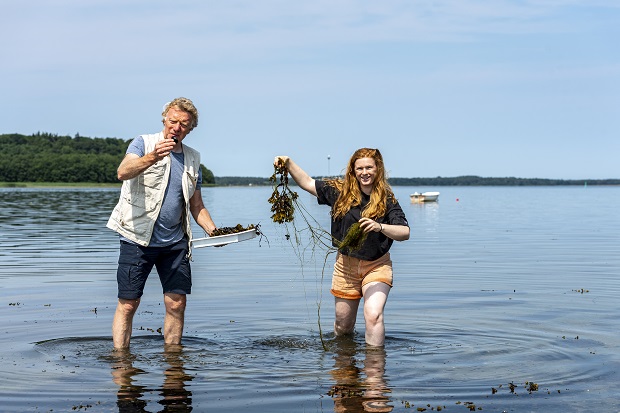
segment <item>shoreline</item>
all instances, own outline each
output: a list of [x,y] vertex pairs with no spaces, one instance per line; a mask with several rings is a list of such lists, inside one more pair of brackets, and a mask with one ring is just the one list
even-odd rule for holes
[[[62,188],[120,188],[122,183],[67,182],[0,182],[0,189],[29,189]],[[421,184],[397,184],[391,183],[391,187],[408,186],[431,187],[495,187],[536,187],[580,186],[585,187],[589,186],[602,187],[616,187],[620,185],[615,183],[602,183],[588,182],[588,184],[567,183],[557,184],[545,183],[498,184],[500,183],[486,184],[460,184],[456,183],[450,184],[433,184],[429,183]],[[235,184],[203,184],[202,187],[269,187],[273,185],[269,184],[240,183]],[[296,184],[292,182],[289,186],[296,187]]]
[[100,183],[78,182],[74,183],[62,182],[0,182],[0,188],[111,188],[120,187],[121,183],[116,184],[114,183]]

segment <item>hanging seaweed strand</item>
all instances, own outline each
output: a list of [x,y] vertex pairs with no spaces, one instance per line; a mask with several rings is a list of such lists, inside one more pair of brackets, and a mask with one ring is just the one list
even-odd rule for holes
[[[339,240],[333,238],[330,232],[326,231],[298,200],[298,194],[288,187],[289,173],[283,161],[279,159],[274,168],[274,172],[270,179],[274,190],[268,201],[271,205],[272,218],[273,222],[285,225],[287,229],[286,237],[293,245],[295,253],[302,264],[302,275],[303,269],[304,255],[308,248],[304,247],[301,235],[305,234],[309,236],[310,254],[314,256],[317,248],[325,252],[323,267],[320,282],[323,283],[328,256],[338,251],[345,252],[353,252],[359,250],[365,241],[367,236],[358,223],[352,225],[343,239]],[[323,289],[319,288],[319,297],[317,303],[317,308],[319,337],[324,351],[328,350],[322,333],[320,313]],[[298,230],[295,220],[295,215],[303,220],[305,226]],[[293,238],[288,230],[289,225],[293,227]]]
[[[286,239],[290,241],[295,253],[302,264],[302,276],[304,258],[307,248],[303,246],[302,234],[309,235],[310,254],[314,257],[317,246],[328,250],[327,256],[333,251],[331,235],[323,229],[298,200],[298,194],[289,188],[289,173],[284,162],[280,159],[274,166],[274,172],[270,179],[274,190],[268,201],[271,205],[272,218],[273,222],[285,225],[287,230]],[[319,296],[317,300],[318,327],[321,344],[324,350],[328,350],[324,339],[320,321],[320,310],[323,290],[319,287]],[[298,230],[294,221],[295,215],[301,218],[306,225],[303,229]],[[324,263],[321,279],[321,285],[324,277],[325,265]],[[292,237],[288,225],[292,226]]]
[[288,186],[288,171],[284,163],[280,159],[274,167],[274,172],[270,179],[274,187],[274,191],[268,201],[271,205],[272,203],[271,212],[273,212],[272,219],[275,223],[293,222],[294,214],[295,209],[294,204],[298,197],[297,193],[291,190]]
[[[268,201],[272,205],[271,209],[273,222],[286,225],[290,223],[293,228],[293,232],[295,236],[295,244],[299,247],[301,240],[298,233],[308,232],[313,246],[324,246],[327,250],[331,248],[332,239],[330,234],[322,228],[318,222],[313,218],[303,205],[298,200],[298,194],[290,189],[288,185],[289,179],[288,169],[282,160],[279,160],[276,166],[274,164],[274,173],[270,178],[273,188],[273,192]],[[298,230],[295,224],[294,219],[296,211],[306,225],[304,229]],[[290,233],[285,236],[290,240]],[[298,254],[301,260],[301,254]]]

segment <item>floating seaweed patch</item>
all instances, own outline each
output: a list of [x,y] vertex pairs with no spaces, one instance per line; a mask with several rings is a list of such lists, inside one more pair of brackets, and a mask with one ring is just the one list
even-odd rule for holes
[[354,388],[345,386],[334,385],[327,394],[333,398],[341,398],[360,397],[364,396],[365,392],[363,389]]

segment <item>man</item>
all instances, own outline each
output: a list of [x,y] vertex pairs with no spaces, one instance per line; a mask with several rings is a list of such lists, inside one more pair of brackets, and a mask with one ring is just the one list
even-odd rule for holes
[[191,271],[189,261],[191,257],[191,227],[190,214],[209,236],[216,227],[202,200],[201,191],[202,181],[199,152],[183,144],[183,140],[198,125],[198,112],[191,100],[180,97],[166,104],[162,113],[163,131],[155,134],[141,135],[133,140],[118,168],[118,179],[123,181],[119,200],[106,226],[120,234],[120,250],[117,273],[118,291],[118,301],[112,328],[114,348],[120,349],[129,347],[132,330],[132,321],[140,302],[146,281],[153,267],[157,269],[162,286],[166,311],[163,331],[165,344],[180,344],[182,337],[186,304],[186,294],[191,294]]

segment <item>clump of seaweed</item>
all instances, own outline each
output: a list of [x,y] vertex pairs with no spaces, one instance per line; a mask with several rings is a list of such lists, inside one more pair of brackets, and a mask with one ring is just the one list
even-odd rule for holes
[[238,233],[254,229],[256,230],[257,234],[260,234],[259,225],[251,224],[245,227],[240,224],[235,225],[237,226],[231,227],[220,227],[216,229],[211,233],[211,237]]
[[359,223],[356,222],[350,227],[342,241],[338,242],[337,241],[338,249],[341,252],[346,250],[351,251],[358,251],[361,247],[365,241],[367,237],[367,233],[363,231]]
[[[358,222],[352,225],[342,241],[333,238],[329,232],[322,228],[316,219],[312,217],[298,199],[298,194],[288,188],[289,174],[286,165],[281,159],[274,166],[274,173],[270,178],[274,190],[268,201],[272,205],[271,209],[273,222],[285,225],[287,229],[286,238],[295,246],[295,252],[302,263],[306,261],[304,257],[308,250],[313,256],[318,248],[326,251],[321,276],[321,282],[323,281],[327,260],[329,255],[338,251],[345,251],[349,252],[359,250],[365,241],[368,234],[364,232]],[[323,349],[327,351],[321,327],[321,289],[317,302],[318,327],[319,335]],[[295,222],[295,215],[302,220],[305,226],[298,228]],[[304,245],[304,238],[308,241],[310,248]],[[289,232],[289,223],[292,228],[293,238]]]
[[525,382],[526,386],[527,386],[527,390],[530,394],[533,392],[538,391],[539,387],[540,386],[536,383],[532,382]]
[[[328,255],[335,251],[331,244],[332,238],[329,232],[325,231],[315,219],[298,200],[298,194],[288,187],[289,179],[289,173],[286,164],[280,159],[274,166],[274,173],[270,178],[274,190],[268,201],[272,205],[271,209],[273,222],[286,225],[286,238],[293,246],[296,254],[301,263],[306,261],[304,257],[308,249],[304,245],[302,233],[306,235],[310,246],[309,252],[314,255],[317,247],[328,251],[324,259],[321,282],[323,278]],[[327,351],[327,347],[323,337],[320,314],[321,306],[321,293],[319,289],[319,296],[317,300],[318,330],[323,349]],[[307,225],[303,228],[298,230],[294,219],[296,214]],[[292,227],[292,237],[289,225]]]
[[274,191],[268,201],[272,205],[271,209],[273,222],[279,223],[292,222],[294,218],[294,213],[295,209],[294,204],[298,197],[297,193],[291,190],[288,186],[288,171],[285,164],[282,160],[278,160],[278,163],[274,167],[274,172],[270,179],[274,187]]

